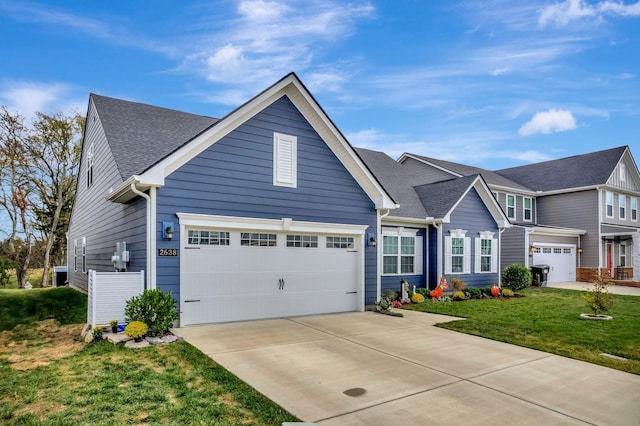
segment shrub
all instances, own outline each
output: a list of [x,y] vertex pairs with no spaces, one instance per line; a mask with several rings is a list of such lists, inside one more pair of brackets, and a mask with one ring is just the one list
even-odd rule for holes
[[103,337],[103,328],[100,326],[95,326],[97,327],[93,327],[92,332],[93,341],[101,341]]
[[482,296],[486,296],[491,297],[491,288],[493,287],[482,287],[478,289],[480,291]]
[[416,291],[416,292],[411,298],[412,302],[415,303],[422,303],[425,301],[425,297],[421,294]]
[[452,296],[453,300],[459,301],[461,300],[465,300],[466,298],[465,293],[462,291],[455,291]]
[[512,297],[514,294],[512,290],[507,288],[503,288],[501,291],[502,296],[507,297]]
[[508,288],[514,291],[518,291],[528,287],[531,283],[531,273],[527,267],[521,264],[513,264],[506,267],[502,272],[502,287]]
[[131,321],[125,328],[125,335],[130,338],[139,339],[145,336],[148,332],[148,328],[146,324],[140,321]]
[[382,297],[385,298],[389,299],[391,301],[397,300],[398,298],[399,297],[397,292],[390,289],[386,289],[382,294]]
[[601,312],[607,312],[612,307],[613,303],[612,295],[608,291],[608,286],[614,283],[607,277],[599,274],[592,282],[594,286],[593,290],[582,295],[582,297],[586,302],[587,308],[591,309],[596,316]]
[[157,289],[153,290],[145,290],[141,295],[133,297],[126,302],[125,313],[125,319],[127,322],[138,321],[142,322],[148,326],[148,335],[153,337],[162,335],[167,333],[174,321],[178,319],[179,315],[175,302],[170,293],[165,293],[160,290]]
[[425,299],[430,297],[430,290],[427,288],[417,288],[415,292],[423,296]]
[[466,289],[467,298],[478,299],[482,297],[482,293],[480,289],[471,287]]
[[450,283],[456,291],[463,291],[466,289],[467,285],[465,282],[460,279],[456,277],[449,279]]

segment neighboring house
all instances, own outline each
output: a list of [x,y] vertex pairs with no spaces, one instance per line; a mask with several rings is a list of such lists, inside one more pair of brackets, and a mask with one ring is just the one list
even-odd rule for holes
[[412,286],[433,288],[442,276],[459,278],[472,287],[490,286],[499,283],[501,234],[510,224],[480,174],[453,178],[433,183],[426,182],[424,177],[381,152],[357,148],[357,152],[390,195],[399,203],[399,208],[385,212],[381,218],[381,235],[378,239],[382,258],[382,289],[398,290],[400,280],[406,280]]
[[398,207],[296,76],[291,73],[220,120],[92,94],[89,102],[78,185],[68,233],[69,249],[69,281],[71,285],[86,290],[88,270],[114,271],[111,259],[118,242],[126,242],[130,257],[123,269],[130,271],[145,270],[146,287],[171,292],[179,305],[181,325],[297,315],[361,310],[380,296],[380,275],[376,242],[381,216]]
[[616,148],[508,169],[491,171],[413,154],[404,154],[398,161],[414,173],[431,182],[477,174],[481,174],[513,225],[503,233],[501,256],[502,265],[521,263],[528,266],[546,264],[550,266],[549,282],[589,281],[598,268],[614,278],[640,280],[637,254],[632,247],[639,243],[638,202],[640,195],[640,175],[628,146]]

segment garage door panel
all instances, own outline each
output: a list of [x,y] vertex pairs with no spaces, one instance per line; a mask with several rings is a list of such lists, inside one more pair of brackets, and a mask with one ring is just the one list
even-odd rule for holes
[[537,245],[536,251],[533,255],[533,264],[538,265],[542,264],[550,266],[547,283],[568,282],[573,282],[576,278],[575,274],[576,268],[576,246],[545,246]]

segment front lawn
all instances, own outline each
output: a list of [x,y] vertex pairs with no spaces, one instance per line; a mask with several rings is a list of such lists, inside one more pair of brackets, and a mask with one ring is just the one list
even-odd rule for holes
[[[523,298],[469,300],[458,302],[432,302],[428,299],[425,303],[405,306],[406,309],[456,316],[466,318],[460,321],[438,324],[439,327],[484,337],[598,364],[636,374],[640,374],[640,297],[614,295],[614,304],[609,314],[615,318],[611,321],[579,320],[579,314],[588,312],[580,291],[545,288],[531,288],[520,292]],[[601,355],[603,353],[624,357],[627,361],[617,360]]]
[[[0,304],[6,312],[11,305],[19,307],[11,313],[21,312],[27,317],[21,322],[19,317],[11,320],[20,324],[8,331],[6,317],[0,324],[6,327],[0,334],[0,424],[63,424],[67,425],[108,424],[167,424],[276,425],[297,419],[216,363],[197,349],[183,341],[133,350],[106,342],[86,344],[79,337],[83,324],[61,325],[55,314],[63,309],[50,310],[52,319],[42,321],[34,320],[30,306],[52,306],[42,301],[56,299],[60,291],[81,294],[69,289],[52,289],[48,290],[8,290],[0,292]],[[70,305],[84,309],[86,319],[86,296],[81,295],[84,299],[80,304],[73,296],[67,299]]]

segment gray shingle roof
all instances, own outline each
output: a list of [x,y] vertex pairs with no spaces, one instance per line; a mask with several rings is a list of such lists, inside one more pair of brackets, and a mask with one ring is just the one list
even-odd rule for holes
[[516,189],[516,190],[529,191],[529,188],[524,184],[518,183],[492,171],[476,167],[437,159],[414,154],[408,154],[414,157],[421,159],[453,172],[462,176],[471,176],[479,174],[481,175],[487,184]]
[[424,207],[431,217],[438,218],[443,218],[453,207],[476,179],[478,174],[466,176],[445,181],[417,186],[415,187],[415,191],[421,200]]
[[186,113],[174,110],[92,94],[90,96],[93,102],[121,176],[124,181],[133,175],[142,173],[217,122],[214,118]]
[[625,151],[629,147],[624,146],[616,148],[558,159],[534,164],[499,170],[496,173],[509,179],[527,186],[535,191],[549,191],[584,187],[605,184],[615,169]]
[[417,177],[402,165],[383,152],[376,151],[360,148],[355,148],[358,154],[383,187],[401,207],[391,211],[390,216],[418,218],[423,219],[429,216],[412,186],[420,183]]

